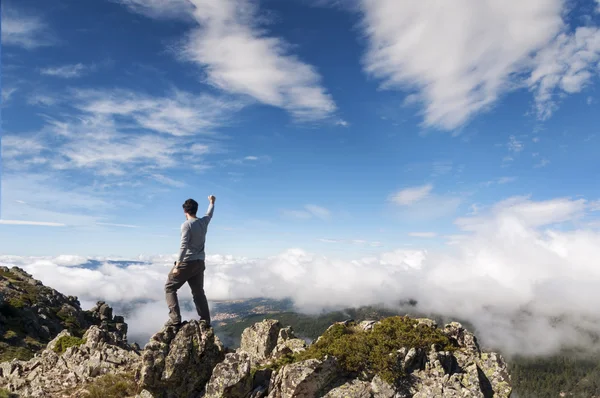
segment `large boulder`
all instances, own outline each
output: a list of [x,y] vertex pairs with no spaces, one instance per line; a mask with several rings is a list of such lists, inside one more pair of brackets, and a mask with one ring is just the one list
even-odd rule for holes
[[276,347],[278,342],[280,331],[282,327],[279,321],[275,320],[265,320],[255,324],[244,330],[241,337],[241,342],[239,350],[248,354],[253,364],[264,360],[268,358]]
[[332,357],[328,357],[323,360],[311,359],[287,365],[277,372],[271,381],[268,398],[313,397],[322,396],[336,379],[342,376],[341,370],[338,366],[336,359]]
[[172,327],[166,327],[154,335],[145,347],[143,355],[140,376],[141,387],[148,391],[156,398],[194,397],[200,395],[206,384],[210,379],[216,365],[224,359],[225,353],[224,347],[211,328],[202,321],[192,321],[185,324],[178,330]]
[[225,360],[217,365],[214,370],[211,379],[207,385],[205,398],[246,398],[253,388],[253,375],[251,371],[251,361],[247,353],[230,353],[225,356]]

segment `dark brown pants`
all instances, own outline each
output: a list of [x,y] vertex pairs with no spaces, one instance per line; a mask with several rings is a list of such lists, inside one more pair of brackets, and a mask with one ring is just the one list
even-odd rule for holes
[[174,323],[181,323],[180,309],[177,295],[177,291],[187,282],[191,289],[194,303],[200,319],[205,321],[210,325],[210,316],[208,303],[203,286],[204,280],[205,262],[202,260],[196,260],[194,261],[181,263],[177,268],[178,272],[173,274],[174,267],[169,274],[165,287],[166,299],[169,310],[169,314],[170,320]]

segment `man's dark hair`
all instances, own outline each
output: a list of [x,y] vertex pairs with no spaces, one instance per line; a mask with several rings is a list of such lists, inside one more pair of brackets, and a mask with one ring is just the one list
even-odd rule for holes
[[197,212],[198,208],[198,204],[195,200],[191,199],[187,199],[182,206],[185,212],[193,216],[195,216]]

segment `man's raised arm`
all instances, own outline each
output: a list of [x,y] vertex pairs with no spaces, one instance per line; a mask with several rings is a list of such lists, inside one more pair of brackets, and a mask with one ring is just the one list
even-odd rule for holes
[[206,225],[208,225],[208,224],[212,218],[212,217],[214,210],[214,204],[216,200],[216,197],[212,195],[208,196],[209,204],[208,209],[206,215],[202,218]]

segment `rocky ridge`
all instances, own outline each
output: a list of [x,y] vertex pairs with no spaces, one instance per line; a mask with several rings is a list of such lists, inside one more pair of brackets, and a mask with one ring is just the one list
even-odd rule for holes
[[[293,330],[276,320],[263,320],[244,330],[239,349],[231,350],[224,346],[211,328],[201,321],[190,321],[177,329],[168,326],[155,334],[143,350],[127,343],[127,326],[122,317],[113,316],[111,307],[102,302],[90,311],[81,311],[76,298],[65,297],[31,281],[31,277],[12,268],[9,278],[1,280],[0,301],[2,308],[9,311],[29,311],[30,320],[40,318],[38,325],[48,327],[49,332],[64,327],[30,360],[16,360],[0,363],[0,387],[22,397],[92,397],[93,384],[107,375],[119,375],[135,387],[117,393],[106,390],[99,396],[108,397],[167,398],[260,398],[325,397],[329,398],[472,397],[509,397],[512,391],[507,367],[501,355],[481,350],[475,336],[458,323],[452,323],[439,327],[433,320],[396,317],[357,323],[350,321],[334,324],[310,346],[295,336]],[[73,306],[72,316],[78,321],[74,332],[60,322],[51,328],[47,325],[62,318],[52,316],[42,317],[41,305],[16,308],[11,304],[19,304],[19,291],[29,294],[26,283],[39,288],[41,293],[35,298],[56,308],[65,305]],[[6,275],[7,269],[0,269],[0,276]],[[76,333],[88,324],[84,333]],[[376,367],[380,361],[387,368]]]

